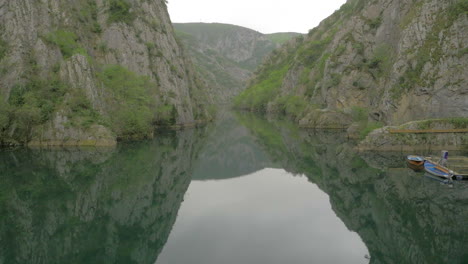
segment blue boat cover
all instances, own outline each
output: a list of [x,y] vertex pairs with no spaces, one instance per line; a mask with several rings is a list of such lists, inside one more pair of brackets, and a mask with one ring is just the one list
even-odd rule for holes
[[450,174],[444,171],[439,168],[439,165],[435,164],[431,162],[426,161],[424,164],[424,167],[426,171],[436,176],[447,178],[451,176]]

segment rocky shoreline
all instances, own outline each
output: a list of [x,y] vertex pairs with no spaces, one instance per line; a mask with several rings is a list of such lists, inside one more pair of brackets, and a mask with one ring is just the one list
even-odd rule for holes
[[[467,119],[461,118],[455,119],[438,119],[418,121],[409,122],[400,126],[387,126],[373,131],[362,141],[358,144],[357,149],[361,151],[379,150],[380,151],[397,151],[420,150],[468,150],[468,132],[441,132],[444,131],[455,131],[467,128]],[[407,130],[409,133],[393,132],[398,130],[402,131]]]

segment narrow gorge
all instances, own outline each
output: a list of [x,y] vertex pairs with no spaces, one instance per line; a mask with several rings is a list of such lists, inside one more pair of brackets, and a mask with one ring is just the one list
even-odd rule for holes
[[287,32],[283,33],[264,34],[251,29],[233,25],[217,23],[175,23],[174,26],[176,34],[183,44],[194,63],[196,70],[207,82],[207,88],[213,96],[216,103],[223,105],[230,105],[234,97],[245,89],[248,81],[258,67],[268,55],[282,44],[296,36],[301,35],[300,33]]
[[468,227],[465,223],[468,211],[468,0],[384,0],[292,1],[245,0],[0,0],[0,264],[113,263],[158,264],[262,264],[309,263],[384,264],[468,263]]

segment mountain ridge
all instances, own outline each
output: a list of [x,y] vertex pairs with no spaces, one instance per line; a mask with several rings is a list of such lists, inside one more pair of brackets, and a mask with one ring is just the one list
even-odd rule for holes
[[468,5],[466,0],[436,1],[412,1],[403,3],[395,0],[366,1],[362,0],[348,0],[342,7],[312,30],[304,37],[299,37],[273,52],[259,68],[249,84],[249,88],[236,98],[236,107],[250,110],[271,113],[284,113],[290,116],[303,126],[314,127],[348,127],[353,123],[361,121],[395,125],[414,120],[431,118],[468,117],[468,95],[467,76],[463,70],[468,65],[467,48],[467,13]]
[[232,97],[236,95],[245,88],[246,82],[256,68],[270,52],[278,47],[280,43],[297,34],[295,33],[285,33],[269,35],[241,26],[219,23],[173,23],[178,37],[184,45],[191,57],[199,73],[206,79],[209,84],[211,93],[215,95],[216,101],[222,104],[228,104]]

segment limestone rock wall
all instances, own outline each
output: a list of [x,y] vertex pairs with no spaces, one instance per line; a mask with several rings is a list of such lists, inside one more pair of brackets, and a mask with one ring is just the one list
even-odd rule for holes
[[[152,84],[147,96],[155,101],[153,112],[157,115],[162,113],[155,110],[160,105],[168,105],[175,108],[173,124],[183,125],[210,118],[206,106],[211,101],[205,92],[203,83],[194,72],[190,63],[176,41],[165,1],[121,0],[83,0],[77,1],[57,0],[35,1],[30,0],[20,1],[0,0],[0,7],[0,93],[3,102],[8,102],[12,93],[18,92],[20,86],[25,86],[38,79],[47,80],[54,76],[66,85],[64,101],[76,90],[80,93],[84,93],[91,104],[93,110],[105,117],[113,114],[106,98],[110,97],[109,90],[98,77],[107,65],[118,65],[139,76],[145,76]],[[26,133],[29,140],[37,134],[35,124]],[[6,129],[9,135],[15,133],[15,118]],[[52,112],[60,112],[61,108],[67,110],[67,106],[56,105]],[[36,140],[49,140],[34,138]]]
[[[350,0],[337,11],[309,33],[307,37],[292,41],[270,56],[250,85],[253,89],[264,81],[272,78],[272,73],[284,66],[288,70],[279,73],[281,80],[279,87],[273,87],[274,95],[261,106],[268,112],[285,111],[291,114],[304,125],[316,122],[307,118],[308,114],[319,109],[348,113],[354,108],[368,109],[369,119],[395,125],[418,119],[468,116],[468,92],[466,68],[468,64],[467,50],[468,24],[466,1],[453,0],[443,1],[418,1],[380,0],[376,1]],[[284,103],[291,95],[303,99],[295,104],[302,107],[292,108],[293,102]]]

